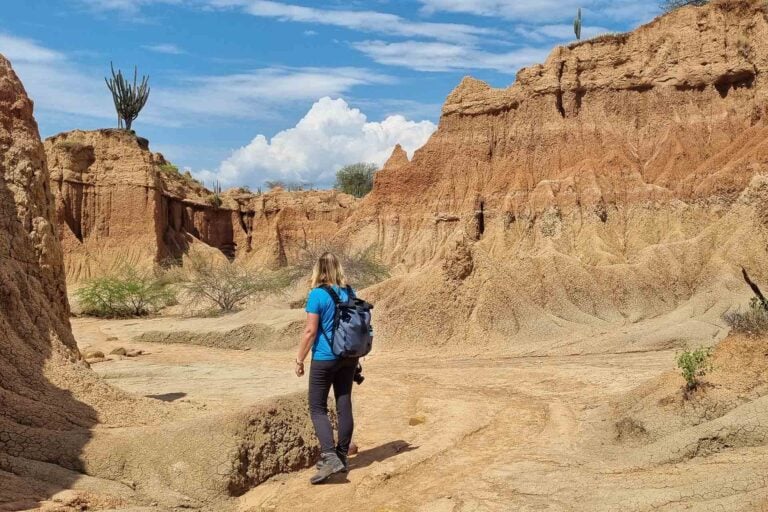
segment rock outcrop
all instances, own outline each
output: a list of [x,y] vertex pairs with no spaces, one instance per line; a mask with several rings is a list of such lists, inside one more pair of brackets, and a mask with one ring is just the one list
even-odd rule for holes
[[[45,157],[32,111],[32,104],[7,60],[0,56],[0,242],[0,418],[0,502],[8,503],[44,493],[51,487],[70,484],[75,477],[64,469],[77,470],[82,466],[78,455],[90,437],[89,430],[101,417],[117,419],[121,413],[111,414],[101,410],[102,402],[121,399],[125,396],[102,383],[81,359],[70,329],[61,247],[58,241]],[[53,483],[45,478],[53,475],[52,467],[58,467],[63,474]],[[128,413],[132,402],[128,399],[123,410]]]
[[[610,326],[628,325],[626,349],[640,349],[673,338],[719,337],[719,314],[735,300],[734,291],[743,289],[736,272],[741,264],[767,279],[764,179],[758,175],[768,172],[768,127],[766,120],[768,57],[768,23],[764,1],[717,0],[705,7],[680,9],[626,34],[605,36],[555,49],[545,63],[519,71],[515,84],[498,90],[468,77],[448,96],[437,131],[410,161],[398,149],[376,179],[375,186],[337,236],[360,246],[377,245],[380,255],[402,274],[371,293],[376,297],[381,339],[410,344],[416,339],[437,344],[495,343],[515,350],[573,352],[604,349],[598,335]],[[680,327],[663,335],[639,338],[631,334],[631,326],[642,319],[660,319],[677,311],[665,321]],[[566,334],[569,341],[552,342]]]
[[184,255],[197,250],[243,260],[255,266],[281,266],[295,261],[301,249],[334,234],[356,205],[354,197],[332,191],[311,191],[289,192],[278,189],[260,195],[235,189],[216,195],[186,173],[182,174],[160,154],[150,152],[147,141],[122,130],[76,131],[51,136],[45,143],[63,248],[67,280],[78,281],[128,265],[138,266],[181,260]]

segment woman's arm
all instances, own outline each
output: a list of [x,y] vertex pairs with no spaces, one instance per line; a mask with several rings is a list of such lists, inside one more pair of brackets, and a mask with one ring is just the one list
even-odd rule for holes
[[307,317],[305,327],[299,347],[296,362],[296,375],[300,377],[304,374],[304,361],[312,346],[316,338],[319,324],[319,314],[307,313]]

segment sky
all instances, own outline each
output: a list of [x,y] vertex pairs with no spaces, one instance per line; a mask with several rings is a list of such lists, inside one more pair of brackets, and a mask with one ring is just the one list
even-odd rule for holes
[[135,66],[150,78],[149,102],[133,125],[138,135],[149,138],[151,148],[210,185],[218,178],[223,186],[261,186],[269,179],[327,188],[341,166],[362,161],[382,165],[398,142],[411,154],[436,130],[442,102],[463,76],[471,75],[497,87],[509,87],[520,68],[544,61],[554,46],[574,41],[572,22],[579,6],[583,12],[583,37],[630,30],[660,14],[656,3],[625,0],[293,0],[289,2],[266,0],[4,0],[0,15],[0,53],[9,58],[33,101],[42,138],[67,130],[116,127],[116,113],[103,77],[110,75],[110,63],[131,74]]

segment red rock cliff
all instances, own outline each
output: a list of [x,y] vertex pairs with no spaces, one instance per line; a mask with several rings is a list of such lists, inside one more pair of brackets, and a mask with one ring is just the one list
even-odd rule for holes
[[[764,1],[718,0],[703,8],[682,8],[627,34],[606,36],[554,49],[545,63],[521,70],[511,87],[498,90],[468,77],[448,96],[437,131],[409,162],[400,149],[377,176],[375,186],[337,236],[360,246],[375,244],[381,254],[401,275],[375,290],[381,338],[400,343],[458,344],[496,343],[519,350],[602,350],[607,342],[596,340],[603,326],[624,325],[689,309],[676,324],[678,339],[711,339],[722,334],[687,322],[706,311],[706,321],[718,326],[719,315],[742,289],[737,270],[743,264],[768,279],[763,208],[765,186],[760,174],[768,172],[768,126],[765,119],[768,94],[768,18]],[[661,338],[634,339],[628,334],[627,347],[660,343]],[[549,341],[567,333],[571,339],[555,349]]]
[[148,142],[122,130],[76,131],[49,138],[45,143],[65,259],[67,279],[77,281],[115,269],[123,265],[147,265],[168,260],[178,260],[195,247],[216,249],[226,257],[242,259],[256,266],[280,266],[294,261],[300,249],[315,240],[330,237],[356,206],[356,199],[331,191],[286,192],[275,190],[262,195],[233,191],[222,194],[218,205],[213,194],[187,174],[181,174],[159,154],[149,151]]

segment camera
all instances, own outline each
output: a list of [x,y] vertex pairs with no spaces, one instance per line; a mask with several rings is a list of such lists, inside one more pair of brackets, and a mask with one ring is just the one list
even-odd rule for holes
[[362,365],[358,364],[355,370],[353,380],[356,384],[360,385],[364,382],[365,378],[362,374]]

